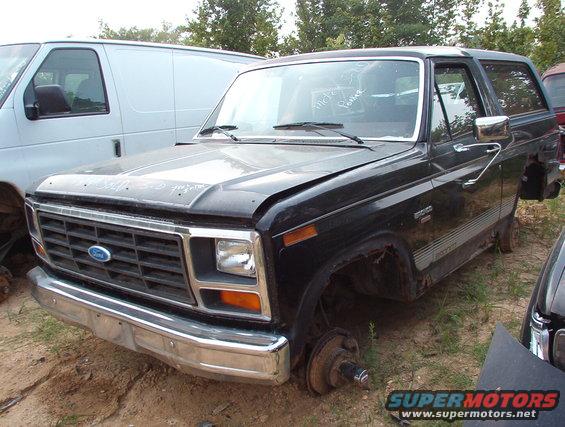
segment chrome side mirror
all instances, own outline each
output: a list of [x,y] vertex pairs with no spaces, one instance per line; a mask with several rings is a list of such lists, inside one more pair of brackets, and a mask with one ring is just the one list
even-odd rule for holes
[[489,117],[480,117],[475,119],[473,131],[476,140],[480,143],[485,143],[508,140],[511,136],[510,129],[509,117],[505,116],[493,116]]

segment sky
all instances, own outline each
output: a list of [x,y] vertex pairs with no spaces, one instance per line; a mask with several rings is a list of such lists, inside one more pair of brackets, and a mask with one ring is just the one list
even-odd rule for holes
[[[0,17],[0,44],[8,42],[38,41],[70,37],[79,38],[90,38],[98,33],[99,20],[103,20],[113,28],[136,26],[140,28],[149,27],[158,27],[163,20],[178,25],[184,22],[187,15],[191,16],[199,0],[96,0],[92,1],[76,0],[53,0],[48,2],[39,0],[15,1],[4,0]],[[288,34],[294,29],[292,16],[295,0],[277,0],[283,9],[283,33]],[[504,0],[504,18],[511,23],[516,18],[520,0]]]

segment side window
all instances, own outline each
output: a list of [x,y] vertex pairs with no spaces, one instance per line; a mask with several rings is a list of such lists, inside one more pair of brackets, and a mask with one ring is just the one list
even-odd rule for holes
[[[98,56],[92,49],[71,49],[58,49],[51,51],[36,73],[25,94],[25,104],[36,103],[40,119],[51,116],[93,114],[109,112]],[[42,105],[46,103],[54,105]]]
[[536,84],[529,68],[526,64],[515,63],[489,62],[481,62],[484,68],[502,107],[506,115],[511,116],[546,109],[543,99]]
[[432,115],[432,138],[439,139],[433,142],[441,142],[450,137],[454,139],[462,135],[472,132],[475,118],[482,115],[477,93],[466,68],[462,66],[441,66],[435,68],[435,93],[433,110]]
[[447,124],[440,100],[436,89],[434,87],[434,94],[432,111],[431,128],[431,141],[434,143],[440,143],[445,142],[450,140],[450,137]]

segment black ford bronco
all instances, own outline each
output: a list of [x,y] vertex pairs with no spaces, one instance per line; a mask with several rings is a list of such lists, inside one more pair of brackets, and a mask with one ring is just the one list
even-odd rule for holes
[[333,327],[330,313],[335,303],[353,293],[411,302],[439,280],[497,241],[503,251],[512,251],[516,230],[514,215],[518,198],[541,200],[559,195],[557,151],[559,136],[555,115],[535,68],[527,58],[505,53],[463,49],[427,47],[339,51],[302,55],[266,61],[245,70],[236,79],[194,139],[168,149],[98,164],[45,179],[29,190],[26,205],[29,229],[41,264],[29,272],[35,298],[47,310],[63,320],[86,327],[96,335],[125,347],[154,355],[180,370],[218,379],[277,384],[287,381],[292,368],[303,365],[310,390],[323,394],[348,379],[366,386],[368,374],[358,364],[358,343],[348,331]]

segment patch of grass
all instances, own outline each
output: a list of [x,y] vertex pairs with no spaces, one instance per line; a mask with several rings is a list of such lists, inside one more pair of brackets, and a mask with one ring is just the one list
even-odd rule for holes
[[27,309],[23,306],[16,312],[11,314],[11,321],[27,326],[27,330],[15,336],[7,338],[0,338],[0,351],[5,351],[23,346],[30,341],[46,345],[49,350],[58,354],[61,350],[71,348],[79,343],[86,333],[84,330],[71,326],[67,325],[53,317],[45,311],[37,308],[31,309]]
[[315,426],[319,425],[318,417],[315,415],[310,415],[305,418],[302,423],[303,426]]
[[438,337],[439,349],[440,353],[452,354],[458,352],[460,349],[460,341],[458,332],[463,323],[463,311],[455,307],[441,307],[435,317],[434,324],[434,329]]
[[522,319],[520,317],[519,319],[515,318],[507,322],[503,322],[503,324],[510,333],[513,336],[518,339],[519,337],[520,332],[522,323]]
[[485,275],[478,271],[474,271],[466,283],[465,283],[459,288],[463,298],[466,302],[478,305],[486,305],[489,301],[489,289]]
[[483,364],[487,354],[490,345],[490,341],[483,343],[478,342],[473,345],[471,351],[472,354],[476,361],[481,365]]
[[490,279],[493,280],[497,278],[502,274],[503,274],[505,270],[503,260],[503,258],[501,253],[498,249],[495,253],[495,258],[490,268],[489,275],[490,273]]
[[529,284],[521,280],[517,271],[511,271],[508,276],[506,283],[507,287],[507,292],[512,298],[517,299],[529,296],[530,291],[529,287],[531,286]]
[[454,369],[444,364],[435,362],[430,366],[434,374],[433,375],[431,381],[434,384],[439,384],[448,388],[449,389],[463,389],[463,390],[471,388],[474,384],[474,380],[468,375],[461,370]]
[[82,422],[87,418],[90,416],[88,415],[84,415],[73,414],[69,415],[66,415],[59,419],[55,425],[56,427],[69,426],[75,426]]

